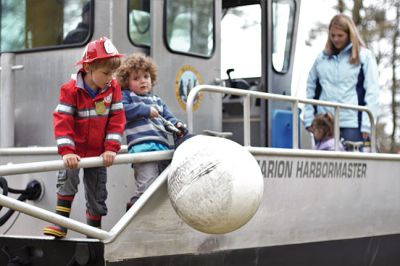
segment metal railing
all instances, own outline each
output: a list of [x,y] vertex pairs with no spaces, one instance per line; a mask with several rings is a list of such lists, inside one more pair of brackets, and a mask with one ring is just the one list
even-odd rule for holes
[[339,122],[339,113],[342,108],[355,110],[365,112],[368,114],[371,126],[371,132],[370,136],[371,140],[371,152],[376,152],[376,131],[373,114],[368,108],[363,106],[335,103],[318,100],[305,99],[289,96],[253,91],[209,85],[199,85],[191,90],[188,96],[186,106],[189,130],[193,131],[193,104],[198,93],[204,91],[241,96],[243,100],[243,117],[244,139],[244,146],[251,146],[250,117],[250,98],[253,97],[268,100],[286,101],[291,103],[292,119],[292,148],[297,149],[299,148],[298,132],[298,104],[301,103],[324,106],[334,107],[335,111],[334,114],[335,118],[334,125],[335,150],[339,150],[339,137],[340,133]]
[[[335,107],[335,139],[337,144],[339,134],[338,129],[338,117],[340,108],[348,108],[367,112],[371,122],[371,141],[373,152],[375,145],[375,128],[372,113],[365,107],[331,103],[322,101],[300,99],[288,96],[284,96],[266,93],[215,86],[201,85],[195,87],[188,96],[187,105],[188,126],[191,131],[193,130],[193,105],[196,95],[201,91],[208,91],[227,94],[237,95],[243,97],[244,129],[244,143],[251,153],[258,153],[250,145],[250,97],[255,97],[263,99],[268,99],[284,101],[290,101],[292,104],[293,118],[293,147],[298,149],[298,117],[297,108],[299,102],[311,104],[316,104]],[[0,194],[0,205],[16,210],[36,218],[65,227],[82,234],[99,239],[106,243],[111,242],[120,234],[142,207],[155,192],[162,185],[166,182],[168,174],[168,166],[130,209],[121,218],[110,231],[105,231],[43,209]],[[0,176],[15,175],[20,174],[51,171],[66,169],[62,160],[47,161],[17,164],[0,165]],[[114,165],[133,163],[140,163],[154,161],[167,160],[171,160],[174,150],[166,151],[150,152],[135,154],[121,154],[117,155],[114,161]],[[53,154],[57,150],[53,147],[41,147],[36,148],[8,148],[0,149],[0,155],[21,155],[26,153],[33,154]],[[98,167],[103,165],[102,158],[98,157],[82,158],[78,165],[79,168]]]
[[[111,242],[117,237],[152,195],[167,179],[168,167],[153,183],[143,194],[127,213],[126,212],[113,228],[109,232],[90,226],[86,224],[57,214],[46,210],[17,200],[0,194],[0,205],[23,213],[42,220],[62,226],[85,235],[99,239],[105,242]],[[0,165],[0,176],[9,175],[15,175],[19,174],[52,171],[66,169],[63,160],[48,161],[29,163]],[[139,163],[166,160],[171,160],[173,153],[172,149],[171,151],[162,151],[133,154],[123,154],[115,156],[114,165],[133,163]],[[79,168],[86,168],[103,166],[103,160],[99,157],[90,157],[81,159],[78,165]]]

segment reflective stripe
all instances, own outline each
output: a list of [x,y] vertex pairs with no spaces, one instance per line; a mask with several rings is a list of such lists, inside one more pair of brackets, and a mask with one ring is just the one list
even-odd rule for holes
[[70,213],[71,211],[71,209],[67,207],[60,206],[56,206],[56,211],[65,212],[66,213]]
[[107,134],[106,139],[107,140],[114,140],[120,142],[121,142],[122,137],[121,136],[120,134],[110,133],[111,134]]
[[73,106],[71,106],[63,104],[59,103],[61,104],[58,104],[55,110],[56,112],[60,112],[64,113],[73,114],[75,109]]
[[108,116],[109,112],[109,108],[107,108],[103,114],[98,115],[95,110],[96,109],[87,109],[79,111],[78,112],[78,117],[82,118],[95,117]]
[[55,141],[57,142],[57,146],[67,145],[71,145],[73,146],[75,145],[73,140],[72,140],[69,138],[59,138]]
[[123,106],[122,102],[118,102],[111,105],[111,110],[113,111],[118,110],[122,110],[123,108]]

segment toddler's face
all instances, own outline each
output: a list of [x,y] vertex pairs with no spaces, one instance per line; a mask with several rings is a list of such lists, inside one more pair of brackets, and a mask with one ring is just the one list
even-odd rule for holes
[[145,95],[147,94],[151,91],[152,87],[152,82],[151,77],[149,72],[143,71],[136,71],[132,72],[131,73],[129,77],[129,89],[139,95]]
[[322,140],[323,136],[323,130],[319,128],[314,128],[313,131],[313,133],[315,140],[320,141]]
[[315,140],[317,141],[321,141],[324,136],[324,132],[323,129],[315,125],[314,121],[311,126],[311,131],[313,134]]

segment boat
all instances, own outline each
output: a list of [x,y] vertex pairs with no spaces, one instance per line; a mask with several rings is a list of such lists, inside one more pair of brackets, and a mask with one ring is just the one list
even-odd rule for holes
[[[377,153],[374,127],[372,134],[371,153],[311,150],[311,141],[299,118],[299,103],[329,105],[339,109],[350,108],[366,112],[374,119],[367,108],[291,97],[291,83],[300,9],[300,0],[268,0],[264,1],[228,0],[185,1],[181,0],[123,0],[39,1],[1,1],[1,8],[0,159],[0,174],[2,187],[0,221],[0,265],[283,265],[398,265],[400,261],[396,248],[400,241],[399,209],[400,185],[397,177],[400,155]],[[108,168],[108,212],[101,229],[86,225],[83,185],[75,198],[70,219],[55,214],[56,171],[65,168],[56,150],[52,127],[52,113],[57,104],[60,85],[76,72],[75,64],[87,43],[102,36],[108,36],[122,54],[140,52],[152,56],[159,66],[159,84],[155,87],[156,93],[164,99],[174,114],[185,122],[194,134],[205,134],[227,138],[243,146],[258,162],[263,178],[264,188],[262,201],[254,216],[239,229],[223,234],[209,234],[195,230],[181,219],[172,206],[168,193],[168,169],[162,173],[130,210],[126,212],[125,205],[134,189],[134,178],[130,163],[170,159],[174,157],[174,150],[141,154],[127,154],[125,145],[117,156],[114,165]],[[254,64],[259,65],[260,76],[256,77],[233,78],[235,65],[227,71],[227,79],[221,80],[222,24],[227,16],[245,13],[241,18],[259,20],[259,57]],[[51,222],[70,228],[66,239],[58,239],[42,235],[42,228]],[[67,43],[63,40],[88,13],[89,28],[82,39]],[[101,158],[85,158],[79,163],[82,168],[101,165]],[[250,56],[255,42],[248,39],[248,46],[232,54]],[[247,9],[256,10],[254,17],[248,17]],[[237,41],[243,38],[237,30]]]

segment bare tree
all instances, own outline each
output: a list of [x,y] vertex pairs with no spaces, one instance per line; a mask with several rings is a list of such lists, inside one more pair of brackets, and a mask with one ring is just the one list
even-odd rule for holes
[[[388,135],[381,130],[378,136],[378,143],[386,142],[381,138],[390,138],[390,148],[384,151],[396,152],[398,139],[398,130],[400,114],[399,106],[396,102],[399,85],[397,70],[397,65],[399,64],[398,47],[398,42],[400,35],[399,29],[400,19],[400,2],[397,0],[379,0],[368,2],[368,5],[364,5],[363,0],[357,0],[347,1],[346,5],[342,3],[344,0],[338,0],[338,7],[342,6],[346,7],[339,11],[351,13],[354,21],[360,30],[363,39],[376,56],[378,64],[383,71],[388,71],[392,73],[391,80],[385,83],[384,88],[381,88],[381,91],[390,91],[391,95],[390,113],[391,113],[392,132]],[[388,15],[388,10],[396,10],[394,19]],[[353,4],[351,9],[347,10],[347,7],[351,6],[351,1]],[[381,129],[385,127],[380,123]],[[390,49],[386,49],[389,45]],[[377,123],[379,123],[379,116]]]
[[398,63],[398,57],[397,53],[398,47],[398,41],[400,34],[398,26],[400,22],[400,4],[397,0],[394,5],[396,11],[396,15],[395,22],[393,26],[392,49],[391,63],[392,67],[392,82],[391,86],[392,98],[392,107],[391,105],[392,113],[392,118],[393,130],[391,136],[392,144],[393,144],[391,148],[392,152],[395,152],[396,144],[395,146],[398,126],[397,122],[399,114],[399,106],[396,102],[396,98],[399,85],[397,74],[397,70],[396,66]]

